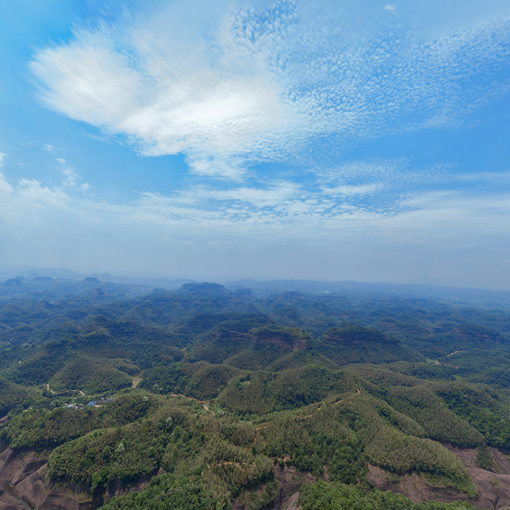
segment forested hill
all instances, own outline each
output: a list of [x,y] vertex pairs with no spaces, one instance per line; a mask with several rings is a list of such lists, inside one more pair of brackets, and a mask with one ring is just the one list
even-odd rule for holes
[[383,289],[350,290],[340,287],[307,291],[189,282],[174,291],[100,281],[96,278],[58,280],[58,278],[12,278],[0,283],[0,447],[0,508],[50,508],[58,502],[59,508],[153,509],[157,508],[196,509],[348,509],[504,508],[510,501],[510,377],[510,311],[491,300],[481,305],[445,297],[434,299]]

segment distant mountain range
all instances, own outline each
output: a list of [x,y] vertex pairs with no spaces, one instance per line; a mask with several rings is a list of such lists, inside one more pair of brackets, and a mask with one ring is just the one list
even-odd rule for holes
[[[226,287],[230,289],[249,289],[261,295],[266,293],[290,291],[301,292],[311,294],[347,294],[351,296],[373,294],[382,294],[406,297],[428,298],[468,304],[484,305],[490,307],[510,307],[510,291],[434,285],[411,283],[365,282],[350,281],[332,282],[305,280],[264,280],[242,279],[219,281]],[[106,273],[81,274],[70,270],[36,268],[21,266],[0,266],[0,280],[14,280],[7,284],[14,287],[16,278],[20,278],[33,282],[38,280],[41,284],[44,279],[50,278],[61,281],[65,280],[70,282],[85,281],[91,278],[95,278],[104,284],[109,283],[123,284],[141,292],[151,289],[175,290],[187,283],[201,283],[192,279],[176,279],[161,277],[138,277],[116,276]]]

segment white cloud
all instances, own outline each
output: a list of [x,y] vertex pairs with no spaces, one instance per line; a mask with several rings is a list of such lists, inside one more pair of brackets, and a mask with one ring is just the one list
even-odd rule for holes
[[[281,2],[262,10],[249,0],[221,0],[213,5],[205,0],[176,1],[150,19],[134,16],[128,24],[77,31],[72,41],[37,51],[31,66],[42,85],[41,98],[48,106],[72,118],[91,124],[107,133],[125,135],[142,155],[185,154],[192,171],[201,175],[238,179],[253,161],[285,159],[299,162],[313,160],[325,168],[337,160],[343,144],[353,138],[376,136],[383,132],[452,124],[488,99],[487,91],[496,95],[503,85],[492,71],[505,63],[510,9],[498,0],[482,11],[463,1],[455,1],[456,17],[430,16],[442,10],[440,2],[403,12],[398,26],[389,18],[381,23],[375,11],[366,10],[361,18],[357,1],[333,2],[324,0],[308,3]],[[395,13],[393,3],[384,8]],[[364,19],[361,30],[357,18]]]
[[72,200],[70,196],[65,193],[62,189],[49,187],[44,185],[39,181],[35,179],[26,179],[24,178],[19,181],[17,188],[13,188],[21,203],[29,204],[33,207],[55,207],[61,209],[66,209],[71,206]]
[[360,195],[371,194],[381,190],[383,186],[380,184],[363,184],[359,185],[342,185],[331,188],[323,188],[324,192],[329,194],[352,195]]
[[[142,79],[135,71],[130,69],[127,57],[115,51],[112,41],[102,33],[78,32],[76,40],[67,45],[49,48],[38,53],[36,60],[31,65],[33,72],[49,87],[42,92],[42,98],[47,105],[68,116],[106,129],[124,119],[127,112],[132,111],[137,105],[137,92],[143,85]],[[56,148],[47,143],[44,148],[50,152],[54,152]]]
[[397,9],[395,5],[391,4],[386,4],[384,7],[385,10],[388,11],[395,13],[396,13]]
[[66,189],[70,189],[79,190],[83,192],[89,192],[92,186],[88,183],[79,182],[81,181],[79,174],[72,168],[67,166],[58,168],[58,169],[62,176],[61,184],[61,188]]
[[300,186],[292,182],[279,182],[267,187],[240,187],[227,189],[195,188],[183,193],[178,194],[178,199],[190,199],[194,201],[212,200],[221,201],[236,201],[248,203],[254,206],[261,207],[277,205],[284,201],[299,197]]
[[2,152],[0,152],[0,168],[2,168],[4,166],[6,157],[6,154]]
[[[267,183],[263,189],[239,186],[223,190],[195,187],[168,196],[146,193],[130,204],[119,205],[82,194],[79,189],[50,186],[40,181],[29,179],[8,182],[0,175],[0,261],[14,260],[23,264],[72,267],[84,271],[107,271],[203,278],[236,277],[278,277],[328,279],[362,279],[408,281],[435,281],[439,283],[486,285],[504,287],[510,285],[508,263],[499,254],[509,250],[508,219],[510,212],[510,196],[504,192],[477,193],[462,191],[416,193],[407,197],[394,212],[378,212],[366,204],[351,202],[349,198],[312,192],[287,182]],[[476,280],[468,282],[470,273]]]
[[62,185],[66,187],[73,187],[77,186],[78,180],[78,176],[76,172],[71,168],[69,167],[65,167],[59,169],[63,177],[62,184]]
[[46,86],[42,94],[43,101],[52,108],[75,119],[97,126],[107,132],[124,134],[131,138],[143,155],[154,155],[185,153],[192,170],[201,174],[234,177],[242,172],[237,158],[262,153],[279,138],[287,136],[300,120],[294,111],[281,100],[278,84],[259,59],[227,40],[217,57],[207,58],[201,45],[187,48],[185,60],[179,52],[181,48],[166,37],[154,37],[149,26],[131,32],[130,44],[137,67],[133,67],[128,56],[117,51],[109,33],[97,32],[79,32],[69,45],[49,48],[38,53],[31,66],[33,71]]
[[1,172],[0,174],[0,194],[3,193],[10,193],[12,192],[12,188],[10,184],[6,181],[5,177]]

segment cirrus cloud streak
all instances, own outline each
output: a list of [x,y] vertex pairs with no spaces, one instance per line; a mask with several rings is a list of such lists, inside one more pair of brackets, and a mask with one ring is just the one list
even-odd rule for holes
[[367,8],[350,1],[342,3],[322,0],[312,7],[302,2],[282,1],[276,3],[220,0],[213,9],[205,0],[187,0],[164,5],[154,17],[135,17],[117,26],[100,25],[96,30],[78,29],[70,41],[41,49],[35,55],[30,67],[41,84],[40,97],[47,106],[71,118],[88,123],[110,134],[124,136],[141,155],[185,154],[192,173],[238,180],[253,162],[282,160],[327,166],[338,161],[338,149],[353,140],[377,136],[382,133],[454,124],[492,97],[509,92],[503,71],[507,69],[510,9],[498,1],[470,18],[471,2],[454,2],[451,26],[443,20],[439,25],[429,24],[430,10],[441,8],[433,1],[426,12],[418,5],[413,13],[388,5],[377,8]]

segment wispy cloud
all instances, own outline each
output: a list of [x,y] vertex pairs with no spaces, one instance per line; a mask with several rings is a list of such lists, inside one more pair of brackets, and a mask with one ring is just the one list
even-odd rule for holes
[[6,157],[8,155],[4,154],[6,153],[0,152],[0,168],[2,168],[4,166]]
[[72,168],[68,166],[63,166],[58,169],[62,176],[61,186],[64,188],[71,188],[78,189],[82,191],[89,191],[91,188],[90,184],[82,182],[77,172]]
[[[465,1],[453,2],[458,15],[450,25],[442,19],[434,25],[428,24],[432,10],[442,9],[438,3],[399,12],[399,25],[393,16],[381,21],[376,9],[363,11],[363,31],[358,28],[361,12],[356,2],[337,2],[322,0],[314,5],[283,0],[260,10],[257,2],[221,0],[212,7],[209,1],[173,2],[151,19],[142,18],[112,27],[104,25],[95,30],[78,30],[71,41],[37,51],[30,67],[42,84],[41,99],[52,109],[97,127],[106,133],[123,135],[144,155],[184,154],[193,173],[239,180],[252,162],[284,159],[301,163],[313,160],[317,166],[327,167],[338,160],[338,151],[353,138],[373,137],[389,130],[404,130],[452,124],[487,100],[487,89],[494,95],[505,88],[498,72],[506,62],[510,9],[499,1],[472,16]],[[385,9],[396,13],[394,4],[386,4]],[[208,11],[208,17],[196,13]]]
[[0,193],[4,193],[4,194],[13,192],[12,191],[12,186],[6,181],[5,177],[1,172],[0,175]]
[[[215,40],[211,44],[222,44],[214,52],[204,48],[203,41],[193,40],[186,50],[186,58],[182,57],[183,42],[160,33],[153,35],[151,26],[132,28],[128,35],[130,55],[118,51],[112,33],[105,29],[97,32],[79,32],[69,45],[51,48],[39,52],[31,68],[46,86],[42,98],[49,106],[73,118],[97,126],[107,132],[127,135],[143,155],[157,155],[185,153],[193,171],[200,174],[235,177],[242,173],[242,162],[252,154],[262,156],[270,151],[270,146],[281,147],[299,122],[298,114],[282,100],[278,83],[264,65],[262,57],[251,54],[228,37],[228,32],[218,34],[215,38],[226,37],[222,42]],[[159,28],[172,34],[172,26]],[[169,12],[165,17],[169,22],[172,18]]]
[[331,188],[323,188],[322,191],[328,194],[351,195],[364,195],[373,193],[378,191],[382,189],[383,185],[381,184],[361,184],[359,185],[342,185]]
[[[71,187],[53,186],[31,179],[8,181],[0,174],[0,237],[2,241],[2,258],[13,259],[29,264],[61,264],[83,270],[105,270],[201,277],[236,276],[271,277],[301,277],[325,279],[359,278],[363,279],[424,280],[428,274],[419,275],[416,264],[444,283],[466,283],[466,274],[473,263],[480,282],[493,282],[502,288],[509,283],[504,259],[487,252],[486,246],[508,247],[508,217],[510,213],[510,196],[505,192],[441,191],[413,193],[403,197],[399,208],[392,212],[375,210],[368,204],[352,202],[356,197],[317,194],[286,182],[267,183],[263,189],[236,187],[225,191],[196,187],[169,195],[142,193],[133,203],[120,205],[100,200]],[[441,267],[433,266],[437,256],[441,256]],[[399,238],[399,249],[395,250],[395,237]]]

